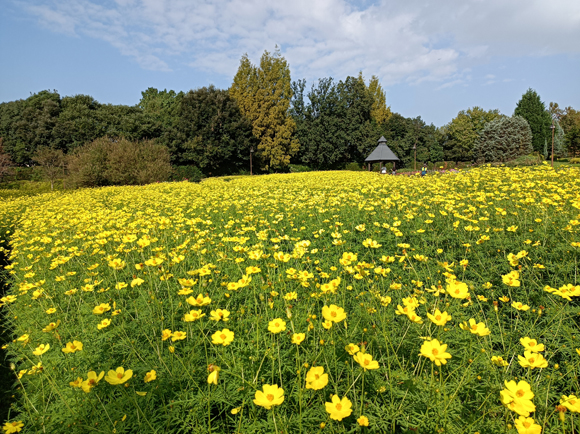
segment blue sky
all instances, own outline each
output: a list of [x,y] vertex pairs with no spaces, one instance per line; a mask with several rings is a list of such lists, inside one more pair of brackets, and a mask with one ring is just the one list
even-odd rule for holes
[[412,117],[418,116],[437,126],[445,125],[460,111],[476,105],[511,115],[519,98],[530,87],[538,92],[546,104],[552,101],[580,109],[580,43],[580,0],[391,0],[375,1],[319,0],[142,0],[4,0],[0,12],[0,102],[19,99],[44,89],[55,89],[62,95],[89,94],[102,103],[135,105],[146,88],[188,90],[212,84],[220,88],[229,88],[243,52],[256,63],[264,50],[272,51],[277,44],[289,63],[293,79],[306,78],[308,88],[318,78],[331,76],[338,80],[362,71],[365,77],[378,76],[387,94],[387,101],[393,111]]

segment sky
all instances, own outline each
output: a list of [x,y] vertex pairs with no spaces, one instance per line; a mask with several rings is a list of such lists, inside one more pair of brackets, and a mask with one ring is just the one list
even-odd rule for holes
[[436,126],[445,125],[462,110],[477,106],[511,115],[518,101],[528,88],[535,89],[545,103],[556,102],[562,107],[580,108],[580,0],[572,0],[291,0],[2,0],[0,11],[0,102],[23,99],[44,89],[56,90],[62,95],[89,94],[101,103],[136,105],[148,87],[188,91],[212,84],[219,88],[229,88],[244,53],[256,64],[265,50],[273,51],[277,45],[289,64],[293,80],[305,78],[309,89],[319,78],[332,77],[338,81],[362,72],[366,79],[376,74],[384,88],[390,109],[407,117],[419,117]]

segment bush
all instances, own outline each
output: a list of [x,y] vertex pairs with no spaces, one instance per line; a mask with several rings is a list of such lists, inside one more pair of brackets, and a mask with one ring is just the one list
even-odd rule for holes
[[474,148],[474,158],[479,161],[480,160],[487,162],[504,162],[515,159],[521,156],[533,153],[532,142],[532,134],[529,126],[526,120],[519,116],[499,118],[485,125],[479,139]]
[[123,138],[115,139],[106,137],[95,140],[91,143],[80,148],[68,158],[69,174],[74,185],[81,187],[91,187],[111,185],[140,185],[168,180],[171,174],[170,158],[168,149],[151,141],[133,142]]
[[361,164],[354,162],[350,163],[347,163],[344,170],[351,171],[363,171],[367,170],[366,164],[361,166]]
[[580,158],[571,158],[570,157],[569,162],[572,164],[580,164]]
[[190,182],[200,182],[203,178],[203,174],[199,168],[195,166],[174,166],[172,171],[171,178],[172,181],[177,181],[177,182],[186,180]]
[[540,164],[544,160],[542,156],[538,153],[534,153],[529,155],[521,156],[513,160],[507,162],[504,164],[508,167],[526,166],[530,166]]
[[291,172],[309,172],[313,170],[309,167],[305,165],[289,164],[290,173]]

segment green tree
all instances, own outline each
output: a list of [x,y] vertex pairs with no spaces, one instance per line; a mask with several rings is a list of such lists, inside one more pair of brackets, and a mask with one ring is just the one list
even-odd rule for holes
[[529,123],[532,133],[532,140],[533,150],[542,154],[544,150],[544,144],[551,141],[551,118],[550,113],[546,108],[536,91],[530,88],[522,97],[518,103],[514,112],[514,116],[522,116]]
[[371,111],[371,118],[375,120],[377,124],[382,125],[389,119],[392,114],[390,107],[386,103],[386,96],[385,92],[382,87],[377,76],[373,75],[369,82],[368,89],[371,96],[373,100]]
[[493,121],[486,124],[474,149],[474,156],[476,160],[487,162],[503,162],[511,160],[523,155],[527,155],[533,152],[531,128],[526,120],[520,116],[515,116],[511,117],[501,117]]
[[472,161],[474,157],[473,152],[474,147],[479,138],[479,136],[486,124],[502,116],[497,109],[487,111],[477,106],[460,111],[456,117],[445,127],[446,135],[443,145],[446,160],[457,161]]
[[54,182],[61,174],[64,175],[65,156],[62,150],[48,147],[40,147],[35,152],[32,159],[39,164],[45,179],[49,180],[51,185],[51,190],[54,190]]
[[106,131],[103,124],[99,122],[99,118],[97,114],[101,104],[92,97],[88,95],[74,95],[76,96],[62,98],[60,106],[62,107],[53,129],[53,139],[50,146],[67,152],[86,143],[90,142],[101,136],[105,135]]
[[239,67],[230,90],[231,96],[236,100],[243,115],[249,119],[253,128],[253,133],[258,141],[256,156],[260,163],[262,169],[267,171],[283,167],[290,163],[291,157],[297,153],[299,148],[299,143],[294,137],[296,126],[294,121],[289,115],[289,109],[292,92],[290,70],[286,61],[281,55],[277,48],[273,55],[266,51],[262,55],[259,66],[252,65],[247,56],[243,55]]
[[178,118],[177,130],[183,141],[180,151],[181,158],[180,164],[196,165],[205,173],[218,174],[232,173],[249,167],[250,148],[255,140],[252,133],[252,126],[247,118],[242,115],[235,101],[227,90],[218,90],[213,85],[188,92],[182,98],[177,112]]

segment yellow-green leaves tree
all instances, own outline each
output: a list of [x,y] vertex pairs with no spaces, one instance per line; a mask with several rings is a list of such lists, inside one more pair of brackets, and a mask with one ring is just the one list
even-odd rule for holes
[[389,106],[387,106],[386,101],[386,96],[385,92],[382,87],[377,76],[373,75],[369,81],[368,90],[373,98],[373,104],[371,110],[371,118],[375,120],[377,124],[381,125],[385,124],[387,120],[391,117],[392,113]]
[[277,48],[272,55],[267,50],[262,55],[259,66],[252,65],[246,54],[242,58],[229,93],[237,102],[242,114],[248,118],[252,124],[253,132],[258,141],[256,156],[262,169],[266,171],[286,166],[299,149],[299,143],[294,137],[296,125],[293,119],[289,116],[288,112],[292,95],[290,71],[286,61]]

